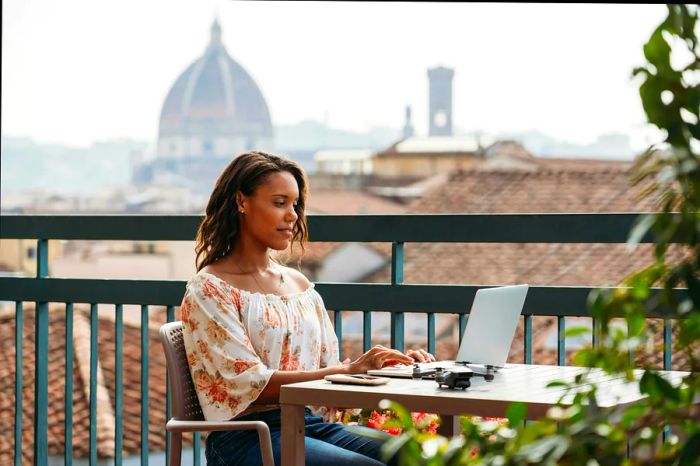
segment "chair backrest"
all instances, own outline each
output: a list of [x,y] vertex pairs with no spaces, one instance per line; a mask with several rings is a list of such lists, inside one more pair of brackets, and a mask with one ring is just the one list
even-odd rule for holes
[[171,387],[172,417],[178,420],[205,420],[196,394],[187,359],[184,343],[182,322],[176,321],[161,326],[159,334],[164,349]]

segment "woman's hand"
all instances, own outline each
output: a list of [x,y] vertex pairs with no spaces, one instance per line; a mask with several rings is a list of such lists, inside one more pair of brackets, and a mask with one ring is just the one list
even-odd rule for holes
[[418,362],[432,362],[436,361],[435,357],[430,353],[422,349],[416,350],[408,350],[405,354],[410,357],[415,361]]
[[350,373],[365,373],[371,369],[378,369],[390,364],[413,364],[414,360],[409,356],[397,350],[384,347],[380,345],[376,345],[357,359],[349,364],[348,369]]

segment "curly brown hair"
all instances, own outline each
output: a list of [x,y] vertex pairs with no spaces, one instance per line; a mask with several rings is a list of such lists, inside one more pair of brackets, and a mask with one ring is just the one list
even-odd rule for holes
[[195,247],[197,271],[210,264],[226,256],[233,248],[238,240],[240,220],[236,200],[238,191],[247,196],[252,195],[260,184],[264,182],[267,176],[276,172],[287,171],[293,175],[298,185],[299,197],[295,210],[298,217],[292,231],[291,243],[298,242],[303,252],[308,235],[308,230],[305,215],[305,205],[307,194],[307,182],[306,177],[300,165],[292,160],[260,151],[252,151],[241,154],[233,159],[220,175],[217,180],[207,205],[204,218],[198,228]]

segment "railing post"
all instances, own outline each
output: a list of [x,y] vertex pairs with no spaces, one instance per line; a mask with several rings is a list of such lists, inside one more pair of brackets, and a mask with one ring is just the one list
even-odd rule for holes
[[592,346],[593,348],[597,348],[599,344],[599,339],[600,335],[599,330],[600,323],[598,319],[594,317],[593,317],[591,321],[591,328]]
[[[664,333],[663,331],[664,339],[664,370],[668,371],[672,370],[672,344],[673,340],[672,327],[672,319],[664,319]],[[662,437],[664,442],[668,440],[668,439],[671,434],[671,425],[665,425],[663,431]]]
[[[35,384],[34,391],[35,395],[34,410],[34,463],[38,465],[44,465],[48,463],[48,443],[47,439],[48,433],[48,327],[49,315],[48,302],[37,302],[35,316]],[[37,244],[37,280],[48,276],[48,239],[38,239]]]
[[524,318],[524,364],[532,364],[532,315],[525,315]]
[[123,373],[122,369],[123,355],[123,306],[117,303],[115,306],[115,427],[115,444],[114,461],[116,466],[122,466],[123,424]]
[[371,347],[371,311],[363,311],[363,352],[367,352]]
[[[403,281],[404,249],[404,242],[392,242],[392,249],[391,285],[400,285]],[[400,351],[404,351],[404,312],[391,312],[391,347]]]
[[66,349],[65,356],[66,363],[65,384],[64,399],[65,397],[65,426],[64,443],[65,447],[64,458],[64,462],[67,466],[72,463],[73,454],[72,443],[72,424],[73,394],[73,359],[74,355],[73,346],[73,321],[74,307],[73,303],[66,303],[65,314],[65,324],[66,328],[65,333],[65,345]]
[[22,404],[23,398],[22,394],[23,380],[23,374],[22,370],[23,364],[23,313],[22,302],[16,302],[15,311],[16,309],[16,318],[15,323],[16,327],[15,336],[16,360],[15,399],[15,430],[14,435],[15,440],[14,461],[15,466],[21,466],[22,462],[22,419],[23,413]]
[[463,313],[459,314],[459,343],[461,346],[462,340],[463,340],[466,327],[468,320],[468,315]]
[[435,355],[435,313],[428,313],[427,318],[427,325],[428,347],[428,352]]
[[148,455],[149,451],[148,432],[149,415],[148,411],[149,401],[149,386],[148,382],[149,372],[149,328],[148,305],[142,305],[141,308],[141,466],[148,466]]
[[90,428],[89,441],[90,445],[89,450],[89,465],[93,466],[97,465],[97,392],[97,380],[98,376],[97,372],[98,360],[98,332],[99,328],[98,313],[98,303],[90,303],[90,376],[89,383],[90,387],[89,394],[89,410]]
[[566,365],[566,360],[565,337],[566,332],[565,317],[563,316],[557,316],[557,334],[558,340],[557,345],[558,361],[558,365],[562,366]]
[[200,460],[201,452],[200,454],[201,438],[201,432],[193,432],[193,466],[200,466]]
[[[166,368],[166,378],[167,382],[166,387],[166,415],[165,422],[167,423],[171,416],[171,386],[167,366]],[[166,431],[165,457],[170,459],[171,441],[171,433]],[[168,323],[174,321],[174,306],[168,305],[166,308],[166,320]]]
[[334,310],[334,331],[336,335],[338,342],[338,354],[339,360],[343,360],[342,353],[343,353],[342,348],[342,311],[338,310]]
[[673,338],[672,331],[672,319],[664,319],[664,363],[663,365],[665,370],[669,371],[672,370],[672,342]]

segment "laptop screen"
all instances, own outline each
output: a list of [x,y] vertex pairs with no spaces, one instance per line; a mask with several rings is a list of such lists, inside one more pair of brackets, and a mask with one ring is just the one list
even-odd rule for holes
[[456,361],[463,363],[491,365],[501,368],[506,362],[507,358],[523,307],[529,286],[524,285],[509,286],[481,289],[477,291],[469,316],[462,342],[460,346]]

